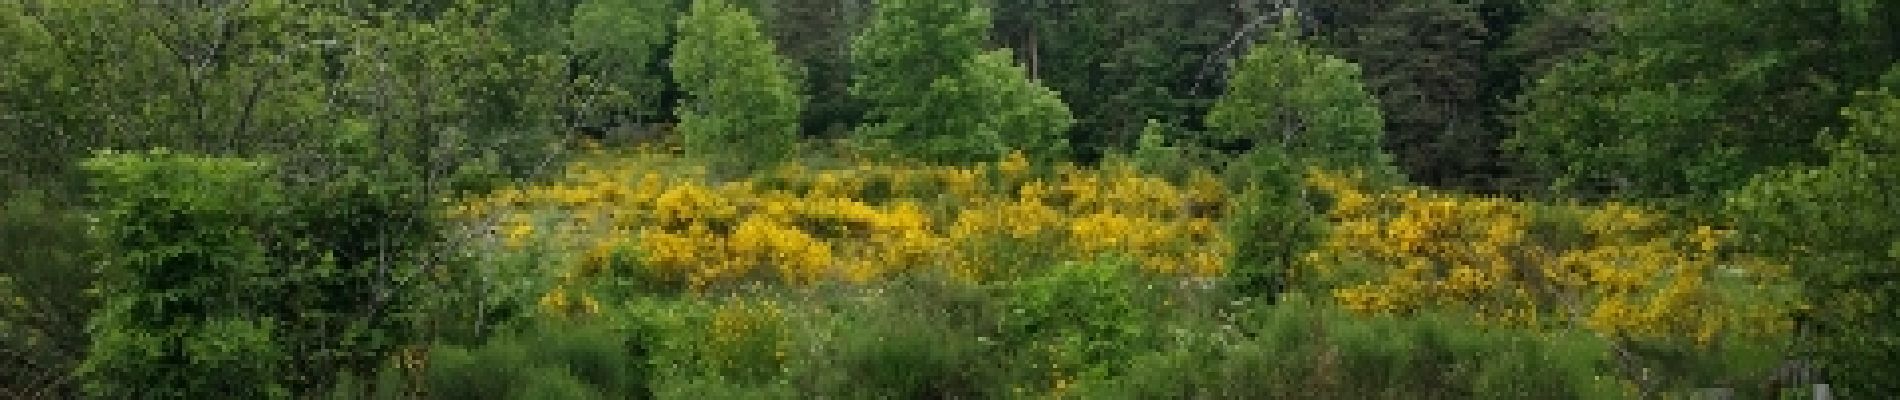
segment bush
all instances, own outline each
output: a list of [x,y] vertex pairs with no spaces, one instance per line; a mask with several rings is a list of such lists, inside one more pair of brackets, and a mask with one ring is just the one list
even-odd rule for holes
[[[105,295],[103,310],[91,319],[92,348],[81,368],[90,395],[112,398],[151,398],[286,395],[275,359],[266,355],[278,353],[269,327],[255,317],[249,306],[266,301],[275,294],[266,284],[270,265],[267,244],[259,239],[271,236],[269,206],[282,202],[281,186],[273,185],[264,163],[240,159],[183,156],[157,151],[147,154],[103,155],[88,161],[85,166],[96,174],[96,201],[101,210],[95,230],[105,252],[98,289]],[[255,372],[234,376],[219,376],[232,371]]]
[[[258,383],[258,393],[298,394],[327,387],[337,374],[370,368],[410,334],[424,246],[436,240],[432,212],[425,199],[405,195],[408,189],[367,174],[347,173],[323,183],[292,187],[279,178],[275,163],[257,160],[179,155],[160,150],[144,153],[99,155],[84,164],[96,177],[97,235],[103,255],[98,290],[105,295],[103,310],[90,321],[94,347],[82,367],[91,393],[109,398],[157,392],[189,397],[228,396],[231,388],[209,384]],[[255,382],[219,377],[218,370],[258,371]],[[224,342],[206,330],[242,330],[242,342]]]
[[1188,334],[1177,346],[1133,358],[1122,374],[1093,376],[1082,385],[1077,398],[1171,398],[1242,399],[1263,398],[1318,399],[1343,398],[1552,398],[1618,398],[1622,392],[1614,380],[1600,380],[1606,367],[1603,342],[1576,335],[1539,335],[1529,332],[1484,328],[1438,317],[1358,319],[1293,300],[1260,311],[1241,331],[1209,329]]
[[1162,291],[1130,262],[1111,257],[1093,262],[1064,263],[1039,276],[1010,283],[998,300],[1001,310],[996,322],[999,327],[999,340],[1012,351],[1018,352],[1016,362],[1047,366],[1047,371],[1035,371],[1035,382],[1044,378],[1058,386],[1091,369],[1100,368],[1116,371],[1128,356],[1154,347],[1160,344]]
[[968,330],[970,324],[957,323],[947,308],[955,303],[926,304],[921,307],[906,307],[901,299],[880,298],[847,307],[848,315],[838,315],[822,334],[804,336],[818,349],[793,362],[789,381],[809,384],[806,395],[817,398],[872,399],[979,398],[992,389],[998,366],[978,341],[979,335]]
[[1236,165],[1230,168],[1238,179],[1241,191],[1232,201],[1232,211],[1226,222],[1228,235],[1234,247],[1228,262],[1228,284],[1238,296],[1263,298],[1271,302],[1290,289],[1295,262],[1317,243],[1324,227],[1322,218],[1294,168],[1283,151],[1275,148],[1263,148],[1252,151]]
[[650,384],[652,369],[648,359],[651,349],[652,331],[641,323],[601,321],[544,321],[521,332],[504,334],[477,346],[438,345],[431,348],[420,391],[432,399],[639,399],[654,398]]

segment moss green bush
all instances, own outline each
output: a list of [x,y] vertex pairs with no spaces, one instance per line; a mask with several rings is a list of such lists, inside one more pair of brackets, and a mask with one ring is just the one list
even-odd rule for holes
[[1607,353],[1602,342],[1587,337],[1482,328],[1450,319],[1432,317],[1360,319],[1295,300],[1262,309],[1236,330],[1207,329],[1182,337],[1176,346],[1131,358],[1124,374],[1096,375],[1083,383],[1078,398],[1127,399],[1166,398],[1228,399],[1278,398],[1295,399],[1409,399],[1526,398],[1571,399],[1621,398],[1625,392],[1616,380],[1605,377]]
[[472,346],[438,345],[431,348],[420,391],[431,399],[638,399],[653,398],[650,384],[652,368],[648,362],[651,334],[644,325],[608,321],[574,322],[550,321],[535,325],[520,332],[504,334],[484,343]]

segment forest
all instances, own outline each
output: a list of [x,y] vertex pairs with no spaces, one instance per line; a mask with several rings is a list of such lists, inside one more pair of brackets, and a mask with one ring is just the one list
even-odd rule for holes
[[1862,399],[1900,393],[1900,20],[1900,2],[1875,0],[0,0],[0,399]]

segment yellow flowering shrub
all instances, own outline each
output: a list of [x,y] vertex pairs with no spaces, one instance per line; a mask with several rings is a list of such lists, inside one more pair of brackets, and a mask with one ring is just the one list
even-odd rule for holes
[[825,169],[789,165],[743,179],[716,181],[690,159],[653,151],[618,154],[598,153],[569,165],[563,176],[550,182],[502,190],[465,201],[453,209],[453,217],[474,225],[488,224],[500,248],[521,250],[531,243],[550,244],[566,261],[553,266],[564,281],[543,302],[551,308],[583,311],[594,306],[567,293],[590,277],[616,273],[613,260],[632,252],[643,275],[701,290],[743,282],[767,282],[797,286],[822,281],[865,282],[912,271],[942,273],[970,281],[1006,278],[1011,272],[997,267],[1010,262],[1088,260],[1110,252],[1136,257],[1150,272],[1188,276],[1220,275],[1228,250],[1218,223],[1225,209],[1226,190],[1212,174],[1203,172],[1181,185],[1114,162],[1098,168],[1061,165],[1038,168],[1018,153],[993,163],[964,166],[855,165]]
[[1349,175],[1317,171],[1309,173],[1309,183],[1334,200],[1328,215],[1334,226],[1318,249],[1306,256],[1316,280],[1338,282],[1332,294],[1344,307],[1364,313],[1404,313],[1428,308],[1468,310],[1482,320],[1521,325],[1573,325],[1624,337],[1692,339],[1704,344],[1723,334],[1756,336],[1781,334],[1791,328],[1777,286],[1784,283],[1782,268],[1734,251],[1727,246],[1731,232],[1701,225],[1682,230],[1658,212],[1626,204],[1580,205],[1546,205],[1495,197],[1455,195],[1408,187],[1373,193]]

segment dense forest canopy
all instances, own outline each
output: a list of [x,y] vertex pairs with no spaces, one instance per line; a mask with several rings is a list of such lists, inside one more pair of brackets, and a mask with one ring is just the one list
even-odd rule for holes
[[1748,396],[1876,396],[1896,390],[1900,345],[1900,177],[1900,3],[1877,0],[498,0],[228,1],[0,0],[0,398],[753,398],[1657,398],[1723,388]]

